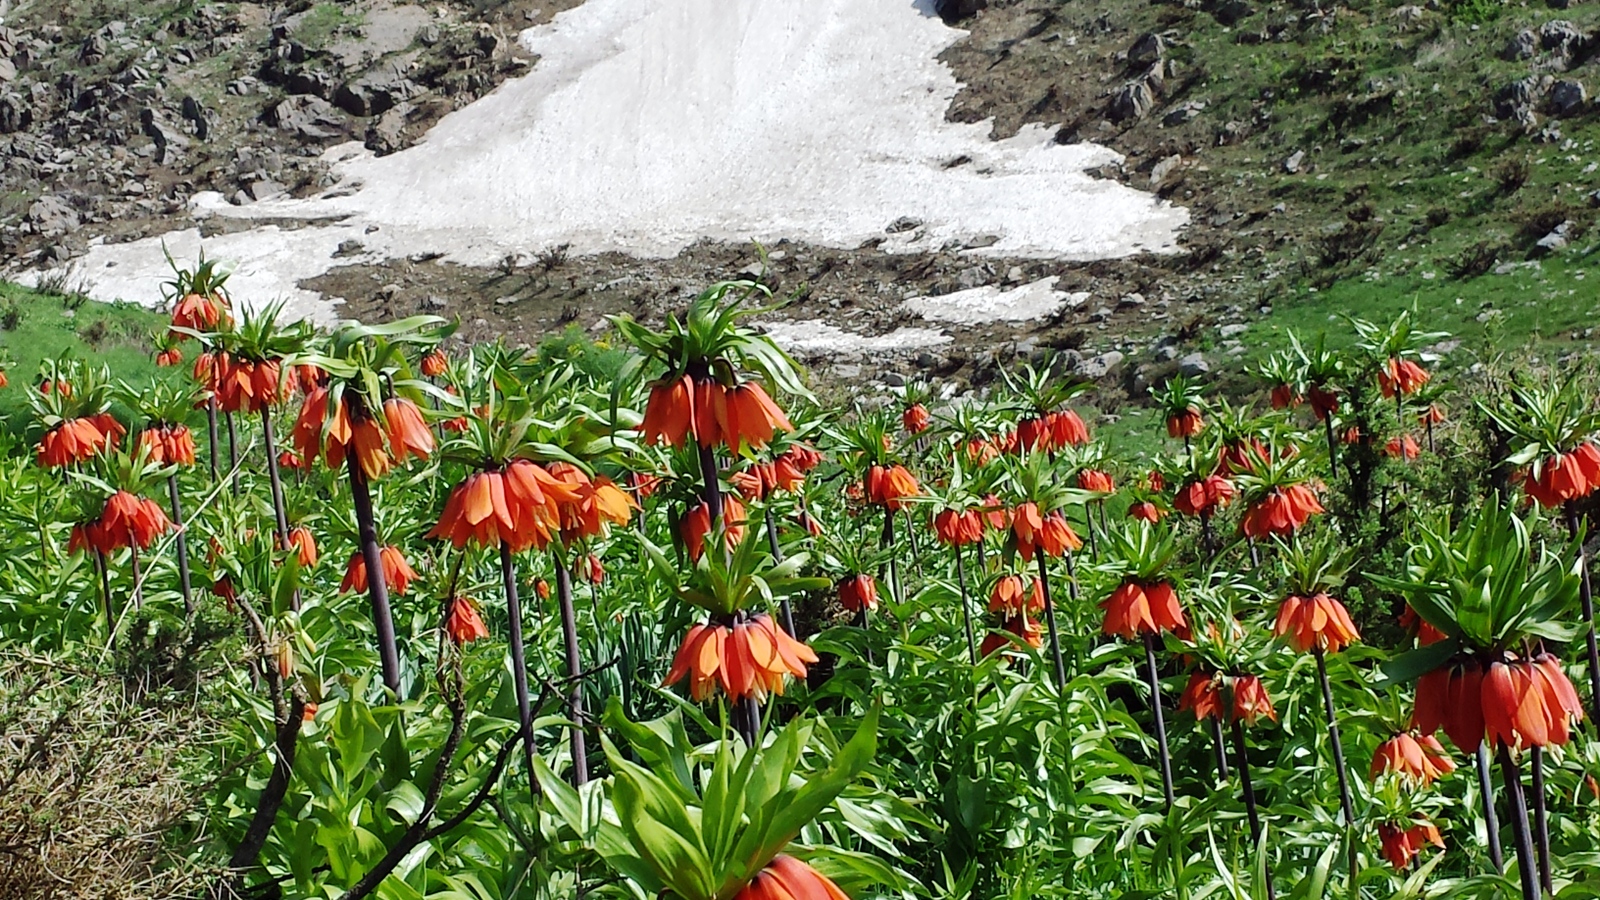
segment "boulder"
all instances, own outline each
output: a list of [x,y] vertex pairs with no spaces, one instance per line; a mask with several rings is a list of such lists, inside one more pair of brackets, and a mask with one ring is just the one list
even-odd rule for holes
[[935,12],[947,22],[953,22],[970,17],[988,6],[988,0],[935,0],[934,5]]
[[22,96],[15,94],[0,95],[0,134],[7,134],[25,131],[32,123],[33,118],[31,108]]
[[80,224],[80,219],[76,211],[61,197],[54,195],[47,195],[36,200],[29,208],[26,214],[26,221],[31,224],[35,233],[49,237],[57,236],[77,230]]
[[1114,93],[1108,105],[1107,113],[1114,122],[1142,119],[1154,105],[1155,100],[1154,93],[1146,80],[1140,79],[1125,84]]
[[1547,97],[1546,108],[1551,114],[1563,117],[1567,117],[1581,113],[1586,105],[1586,92],[1582,83],[1574,80],[1565,79],[1554,82]]
[[1082,359],[1075,367],[1075,373],[1084,378],[1094,380],[1105,377],[1124,361],[1124,354],[1119,351],[1111,350],[1092,357]]
[[1539,37],[1530,29],[1524,29],[1510,39],[1501,52],[1501,58],[1508,61],[1518,61],[1530,59],[1539,51]]
[[1565,248],[1569,241],[1574,224],[1570,219],[1559,224],[1550,232],[1536,242],[1534,249],[1534,255],[1547,255]]
[[1160,61],[1164,59],[1166,47],[1164,40],[1160,35],[1152,32],[1147,32],[1142,35],[1132,44],[1127,52],[1128,60],[1131,66],[1138,67],[1147,66]]
[[1532,111],[1539,106],[1554,84],[1554,80],[1549,74],[1535,74],[1523,78],[1504,86],[1495,94],[1493,102],[1495,114],[1498,118],[1525,121],[1531,118]]
[[374,72],[340,86],[333,95],[333,101],[339,108],[352,115],[366,117],[379,115],[421,94],[424,89],[396,70],[391,69],[379,72]]
[[294,95],[268,108],[262,117],[266,124],[295,134],[303,138],[317,140],[332,138],[343,123],[333,106],[321,98],[311,95]]
[[1178,362],[1179,373],[1187,377],[1197,377],[1210,371],[1209,364],[1201,353],[1195,352],[1183,356]]

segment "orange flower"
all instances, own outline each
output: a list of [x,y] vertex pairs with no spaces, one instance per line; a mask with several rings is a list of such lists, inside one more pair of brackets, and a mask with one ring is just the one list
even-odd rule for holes
[[1070,551],[1081,549],[1082,541],[1070,527],[1061,513],[1057,512],[1041,515],[1035,503],[1029,501],[1013,511],[1011,525],[1018,552],[1025,561],[1032,561],[1036,550],[1043,552],[1046,557],[1059,557]]
[[1385,452],[1389,457],[1402,459],[1408,461],[1416,459],[1420,453],[1420,447],[1411,435],[1408,434],[1392,438],[1386,443]]
[[1012,519],[1011,514],[1003,505],[995,493],[985,494],[982,504],[983,511],[980,512],[980,517],[987,527],[996,531],[1002,531],[1010,527]]
[[432,349],[421,358],[419,365],[420,370],[424,377],[435,378],[445,374],[447,367],[447,360],[443,352],[437,349]]
[[1241,524],[1242,533],[1250,537],[1263,537],[1270,534],[1290,535],[1304,525],[1311,515],[1325,511],[1309,487],[1301,483],[1289,486],[1273,488],[1266,496],[1252,505],[1246,512]]
[[513,460],[504,471],[504,484],[508,508],[513,520],[514,547],[544,549],[560,526],[563,506],[581,503],[576,480],[562,480],[545,468],[528,460]]
[[548,581],[544,579],[538,579],[534,585],[535,591],[538,597],[542,600],[548,600],[551,595],[551,587]]
[[0,388],[4,388],[8,386],[8,379],[4,370],[0,368]]
[[1009,618],[1031,612],[1036,613],[1044,609],[1042,585],[1039,579],[1033,577],[1030,590],[1022,577],[1017,575],[1006,575],[999,579],[992,591],[988,607],[988,611],[1006,614]]
[[[702,500],[689,510],[679,522],[679,535],[691,559],[697,562],[704,553],[706,537],[710,534],[712,525],[710,507]],[[746,536],[747,514],[743,505],[733,495],[725,495],[722,499],[722,508],[725,545],[731,552]]]
[[209,387],[215,395],[219,410],[227,412],[256,413],[283,401],[285,394],[280,384],[281,366],[277,360],[258,361],[233,359],[226,353],[214,353],[209,373],[210,381]]
[[1308,397],[1316,419],[1321,421],[1340,410],[1340,401],[1337,389],[1327,386],[1314,384],[1308,388]]
[[182,351],[178,348],[174,346],[158,351],[155,357],[155,364],[159,367],[173,367],[182,363],[183,358]]
[[489,632],[481,617],[477,607],[469,598],[457,596],[450,601],[444,624],[445,631],[456,645],[460,645],[489,637]]
[[1230,721],[1242,721],[1247,725],[1253,726],[1259,717],[1264,716],[1270,720],[1277,721],[1277,716],[1265,687],[1256,675],[1243,675],[1232,678],[1233,699]]
[[1289,645],[1299,652],[1305,652],[1315,646],[1331,653],[1340,650],[1359,639],[1359,634],[1345,606],[1338,600],[1323,592],[1310,597],[1290,596],[1282,602],[1274,627],[1275,636],[1286,637]]
[[288,546],[296,552],[299,564],[303,568],[312,568],[316,566],[319,560],[319,551],[314,535],[305,525],[293,527],[288,533]]
[[[190,293],[183,296],[174,307],[171,324],[175,328],[180,328],[201,332],[214,330],[230,321],[226,300],[219,294],[210,294]],[[180,340],[187,335],[175,334]]]
[[905,409],[902,415],[902,424],[906,431],[913,435],[918,435],[927,430],[931,423],[931,416],[924,404],[918,403]]
[[807,645],[790,637],[774,625],[769,615],[761,614],[730,626],[713,623],[691,626],[662,685],[669,686],[689,676],[692,699],[703,701],[718,686],[730,699],[739,700],[749,695],[761,700],[769,694],[783,694],[783,676],[806,677],[806,664],[818,662],[818,657]]
[[729,481],[736,492],[746,500],[759,500],[763,495],[763,481],[759,472],[752,469],[743,469],[730,474]]
[[1431,823],[1425,822],[1420,824],[1413,824],[1408,828],[1387,823],[1380,824],[1379,829],[1383,856],[1395,869],[1405,869],[1415,856],[1428,844],[1442,849],[1445,845],[1436,827]]
[[1129,579],[1117,587],[1108,598],[1098,605],[1105,613],[1102,629],[1104,634],[1121,636],[1129,640],[1135,640],[1147,634],[1156,634],[1164,630],[1175,631],[1188,627],[1175,591],[1169,583],[1163,581],[1147,584]]
[[345,465],[347,452],[353,451],[358,465],[369,481],[381,478],[393,465],[386,442],[384,431],[376,420],[354,407],[348,393],[330,409],[329,390],[319,385],[307,394],[301,411],[291,431],[291,443],[308,466],[321,455],[331,469]]
[[892,511],[898,511],[906,507],[905,499],[920,495],[920,486],[908,470],[897,464],[886,467],[875,464],[869,467],[865,480],[865,498],[870,503],[883,506]]
[[1146,501],[1139,501],[1131,504],[1128,510],[1128,517],[1152,523],[1159,522],[1167,513],[1152,502]]
[[1413,725],[1420,734],[1431,734],[1442,727],[1455,745],[1469,754],[1476,751],[1485,734],[1484,708],[1482,698],[1483,673],[1477,662],[1469,660],[1434,670],[1422,676],[1417,683]]
[[1080,446],[1088,443],[1090,439],[1088,428],[1075,411],[1069,409],[1048,414],[1046,419],[1050,432],[1052,445],[1056,448],[1065,448],[1071,446]]
[[1218,683],[1220,676],[1197,671],[1192,673],[1181,696],[1178,707],[1179,711],[1188,710],[1195,712],[1197,720],[1204,720],[1211,717],[1220,717],[1222,713],[1221,694]]
[[[45,433],[36,448],[37,463],[42,467],[60,467],[89,459],[110,445],[122,431],[121,426],[108,416],[89,417],[85,416],[64,421]],[[108,433],[103,427],[115,426],[117,431]]]
[[841,580],[836,584],[837,595],[842,606],[848,611],[857,612],[863,609],[874,610],[878,607],[878,598],[875,578],[867,574],[855,574]]
[[1100,493],[1112,493],[1115,489],[1112,477],[1104,471],[1093,469],[1081,469],[1076,476],[1079,487],[1085,490]]
[[1429,425],[1442,424],[1447,420],[1444,410],[1436,403],[1430,403],[1426,409],[1418,416],[1418,424],[1424,427]]
[[409,455],[423,461],[432,453],[435,447],[433,434],[424,421],[422,413],[413,401],[405,398],[392,398],[384,402],[383,406],[389,449],[395,465],[403,464]]
[[586,581],[592,584],[601,584],[605,578],[605,569],[598,555],[591,553],[579,561],[579,573]]
[[1196,436],[1203,430],[1204,422],[1199,410],[1193,407],[1189,407],[1179,413],[1167,418],[1166,427],[1170,437],[1175,438],[1184,438]]
[[156,425],[141,432],[139,436],[139,445],[150,461],[158,465],[195,465],[195,446],[192,434],[186,425]]
[[[608,524],[626,524],[637,505],[629,495],[603,475],[593,479],[572,464],[558,461],[548,464],[548,473],[567,490],[554,497],[559,519],[561,538],[569,544],[584,538],[598,536],[604,533]],[[549,484],[540,484],[549,493]]]
[[1274,387],[1271,392],[1271,406],[1275,409],[1283,409],[1298,406],[1302,401],[1301,396],[1297,393],[1292,385],[1286,384],[1281,384]]
[[1229,480],[1219,475],[1214,474],[1203,479],[1191,482],[1179,488],[1174,499],[1173,506],[1180,512],[1190,516],[1209,515],[1216,509],[1230,505],[1237,491]]
[[664,443],[669,446],[676,447],[682,446],[695,423],[695,411],[694,402],[695,384],[688,375],[675,378],[665,378],[655,383],[651,389],[641,429],[643,441],[647,444]]
[[1379,374],[1380,389],[1385,397],[1393,397],[1397,392],[1402,396],[1408,396],[1415,393],[1430,380],[1430,375],[1415,362],[1407,359],[1390,358],[1384,365]]
[[[402,556],[398,548],[391,545],[380,548],[380,564],[385,584],[394,596],[404,595],[412,581],[419,577]],[[358,551],[351,558],[340,587],[343,592],[366,592],[369,587],[367,569],[363,555]]]
[[103,552],[133,546],[144,549],[152,545],[159,536],[172,529],[173,525],[160,505],[151,500],[139,497],[126,491],[119,490],[107,499],[99,519],[87,533],[90,545]]
[[305,464],[297,453],[291,450],[282,450],[278,456],[278,464],[282,469],[291,470],[300,470],[306,468]]
[[849,900],[848,896],[832,881],[808,865],[785,855],[779,854],[734,896],[733,900]]
[[723,402],[714,408],[723,441],[731,452],[738,454],[744,446],[760,449],[771,441],[776,431],[793,432],[793,426],[783,412],[757,382],[743,382],[725,390]]
[[1558,507],[1568,500],[1581,499],[1600,486],[1593,482],[1586,470],[1592,444],[1586,444],[1578,451],[1548,456],[1539,462],[1538,475],[1527,478],[1524,482],[1525,491],[1545,508]]
[[1253,437],[1249,437],[1227,442],[1222,446],[1216,474],[1229,475],[1242,474],[1254,472],[1258,464],[1270,460],[1270,451],[1262,441]]
[[947,509],[935,514],[933,521],[933,527],[937,539],[945,545],[958,547],[981,541],[983,536],[983,520],[975,510],[960,511],[952,509]]
[[532,536],[520,534],[517,530],[506,488],[505,477],[501,470],[471,474],[452,490],[437,523],[427,534],[426,538],[449,540],[458,550],[470,541],[483,548],[497,548],[503,543],[509,544],[513,552],[521,552],[531,546]]
[[1385,773],[1395,773],[1414,782],[1418,787],[1426,787],[1439,778],[1454,771],[1456,766],[1437,739],[1430,734],[1415,738],[1408,732],[1398,734],[1381,744],[1376,752],[1369,771],[1369,778],[1375,779]]
[[988,656],[998,651],[1011,647],[1013,643],[1012,639],[1007,637],[1007,633],[1037,650],[1043,645],[1042,630],[1038,623],[1031,621],[1026,615],[1004,616],[999,631],[991,631],[985,636],[980,648],[983,655]]
[[1568,743],[1573,725],[1582,719],[1583,711],[1576,693],[1557,660],[1548,654],[1542,654],[1533,661],[1492,662],[1482,681],[1482,709],[1487,738],[1492,744],[1513,747],[1543,747]]

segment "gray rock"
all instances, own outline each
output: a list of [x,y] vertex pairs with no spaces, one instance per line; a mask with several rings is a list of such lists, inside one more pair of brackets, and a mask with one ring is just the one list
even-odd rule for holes
[[1127,52],[1129,64],[1135,66],[1146,66],[1164,59],[1166,46],[1162,37],[1158,34],[1151,32],[1146,32],[1134,41]]
[[54,195],[47,195],[36,200],[29,208],[26,214],[26,221],[32,225],[35,233],[44,236],[56,236],[78,230],[80,219],[76,211],[61,197]]
[[1216,20],[1225,27],[1231,27],[1255,13],[1255,8],[1243,0],[1223,0],[1210,11]]
[[1540,44],[1544,50],[1557,52],[1563,55],[1569,55],[1583,48],[1586,41],[1586,35],[1570,22],[1565,20],[1553,20],[1543,24],[1539,30]]
[[1139,79],[1125,84],[1114,93],[1108,106],[1107,113],[1113,121],[1124,121],[1141,119],[1148,114],[1155,102],[1154,93],[1146,79]]
[[353,115],[365,117],[379,115],[421,94],[423,89],[393,69],[371,74],[345,84],[338,88],[333,97],[334,103],[341,109]]
[[187,148],[189,142],[180,130],[166,121],[160,111],[153,107],[146,107],[140,111],[140,120],[143,133],[152,139],[155,145],[155,163],[164,164],[168,159],[170,154]]
[[1152,168],[1150,175],[1150,184],[1152,189],[1160,187],[1170,174],[1177,170],[1184,160],[1180,154],[1173,154],[1158,161]]
[[448,301],[443,297],[436,295],[431,295],[423,301],[423,305],[427,308],[433,310],[442,310],[448,307]]
[[1536,242],[1534,249],[1535,255],[1544,255],[1553,253],[1566,247],[1568,243],[1571,230],[1574,226],[1573,222],[1569,220],[1561,223],[1546,235]]
[[1168,112],[1162,119],[1162,124],[1167,127],[1176,127],[1194,119],[1206,108],[1206,103],[1202,101],[1186,101]]
[[1117,310],[1125,310],[1138,308],[1145,305],[1146,300],[1142,294],[1136,292],[1125,295],[1118,300],[1117,305]]
[[1563,79],[1555,82],[1548,95],[1546,106],[1549,112],[1558,116],[1567,117],[1581,113],[1586,105],[1586,92],[1582,83],[1575,80]]
[[7,134],[25,131],[32,123],[33,118],[31,107],[22,96],[15,94],[0,95],[0,134]]
[[1501,58],[1508,61],[1519,61],[1532,58],[1538,51],[1539,45],[1539,38],[1531,29],[1524,29],[1510,39],[1501,52]]
[[986,234],[973,237],[962,242],[961,248],[966,250],[981,249],[996,245],[1000,240],[1000,235]]
[[233,96],[249,96],[258,92],[260,88],[260,80],[253,76],[245,76],[229,81],[225,87],[226,94]]
[[292,95],[312,95],[324,99],[331,99],[339,87],[339,81],[333,74],[319,69],[302,69],[291,73],[284,80],[285,89]]
[[905,376],[892,370],[881,373],[879,380],[886,385],[893,387],[903,387],[907,382]]
[[923,225],[923,220],[908,216],[901,216],[889,224],[885,229],[886,233],[893,234],[901,233],[913,230]]
[[919,368],[926,369],[930,369],[936,367],[939,363],[939,359],[931,353],[925,351],[918,353],[915,359],[915,363]]
[[1531,118],[1532,111],[1540,106],[1554,84],[1554,80],[1549,74],[1534,74],[1518,80],[1502,87],[1494,96],[1494,111],[1498,118],[1516,120],[1526,125]]
[[403,103],[383,113],[367,130],[364,143],[366,147],[381,156],[404,149],[408,144],[405,128],[409,116],[415,108],[409,103]]
[[0,83],[10,82],[16,78],[17,72],[16,65],[9,59],[4,57],[0,57]]
[[263,117],[266,124],[293,133],[305,139],[320,140],[331,138],[337,134],[334,130],[343,124],[332,105],[318,97],[310,95],[298,95],[289,97],[269,108]]
[[934,11],[947,22],[952,22],[973,16],[980,10],[987,8],[989,0],[934,0]]
[[1222,325],[1219,329],[1219,335],[1224,339],[1236,338],[1249,330],[1249,326],[1241,323]]
[[1210,372],[1210,366],[1201,353],[1195,352],[1183,356],[1178,362],[1179,373],[1187,377],[1196,377]]
[[1176,359],[1179,355],[1176,347],[1172,345],[1165,345],[1155,349],[1155,355],[1157,359],[1164,362]]
[[971,266],[961,271],[957,276],[957,285],[960,290],[967,290],[980,287],[988,283],[990,274],[983,266]]
[[1283,164],[1284,171],[1289,174],[1295,174],[1299,172],[1306,155],[1304,150],[1297,150],[1286,159]]
[[1099,379],[1109,374],[1123,362],[1124,354],[1119,351],[1112,350],[1082,360],[1076,367],[1076,374],[1089,379]]
[[353,239],[347,239],[340,242],[336,250],[332,255],[335,257],[346,257],[360,254],[365,249],[365,245],[360,241]]
[[254,201],[258,202],[285,194],[289,190],[285,185],[269,179],[255,181],[246,186],[246,190]]

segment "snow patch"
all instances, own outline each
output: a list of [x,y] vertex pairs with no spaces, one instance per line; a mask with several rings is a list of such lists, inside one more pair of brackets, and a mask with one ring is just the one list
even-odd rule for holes
[[936,329],[912,327],[902,327],[882,336],[870,336],[848,331],[819,320],[781,320],[761,323],[767,335],[784,350],[797,355],[826,355],[833,356],[852,353],[879,353],[923,349],[951,343],[953,338]]
[[1088,292],[1070,293],[1053,289],[1058,276],[1051,276],[1007,290],[992,284],[938,296],[915,297],[904,302],[903,307],[927,320],[963,325],[976,325],[1000,321],[1018,322],[1042,319],[1064,308],[1080,306],[1089,296]]
[[[849,248],[878,237],[889,252],[918,252],[973,245],[973,254],[1086,260],[1174,250],[1188,212],[1111,180],[1095,180],[1083,171],[1120,158],[1097,144],[1056,145],[1050,128],[1029,125],[1007,141],[989,141],[990,123],[951,123],[944,116],[960,85],[936,56],[964,34],[904,0],[589,0],[520,36],[541,61],[532,71],[445,118],[414,148],[382,157],[344,145],[330,152],[338,182],[318,197],[277,199],[205,212],[254,220],[259,227],[206,241],[207,256],[233,258],[253,276],[235,283],[240,301],[250,305],[287,297],[292,313],[332,315],[296,283],[345,261],[329,258],[339,241],[375,225],[384,240],[362,242],[393,255],[443,253],[447,261],[480,266],[566,242],[575,254],[615,251],[668,258],[700,239],[776,242],[779,238]],[[179,258],[194,247],[189,229],[159,238],[93,247],[83,268],[93,295],[155,303],[164,273],[147,265],[165,240]],[[332,218],[342,222],[284,231],[267,222]],[[886,235],[887,225],[903,219],[921,224]]]

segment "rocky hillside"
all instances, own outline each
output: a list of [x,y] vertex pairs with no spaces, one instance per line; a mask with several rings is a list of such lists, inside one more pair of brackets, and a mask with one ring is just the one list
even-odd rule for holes
[[0,251],[12,257],[36,252],[55,260],[73,257],[90,234],[122,238],[165,230],[198,190],[218,191],[239,203],[320,188],[325,167],[318,157],[324,147],[354,139],[383,154],[408,146],[444,114],[483,95],[535,62],[513,40],[518,30],[546,20],[577,0],[409,4],[374,0],[358,2],[214,3],[189,0],[71,0],[61,3],[11,3],[0,30]]
[[[1600,127],[1590,92],[1599,88],[1600,10],[1468,0],[1369,0],[1327,5],[1317,0],[996,0],[955,4],[970,35],[942,57],[966,86],[948,113],[955,121],[988,121],[999,138],[1032,121],[1051,125],[1059,142],[1096,141],[1126,155],[1100,172],[1190,208],[1184,254],[1101,262],[974,258],[958,246],[918,255],[796,246],[777,247],[763,276],[781,291],[798,294],[796,313],[883,335],[905,324],[904,297],[1057,278],[1056,289],[1087,294],[1086,302],[1040,321],[957,328],[955,348],[825,352],[842,375],[926,371],[979,384],[1006,353],[1072,349],[1083,361],[1081,374],[1107,376],[1133,393],[1170,370],[1234,370],[1253,356],[1253,333],[1320,326],[1339,313],[1378,317],[1415,303],[1472,347],[1527,342],[1583,348],[1599,310],[1585,281],[1600,190]],[[323,148],[355,137],[382,154],[413,142],[436,119],[538,62],[517,49],[515,32],[580,2],[233,3],[75,0],[11,4],[0,37],[0,246],[11,259],[70,260],[94,234],[117,240],[172,228],[195,191],[217,190],[241,205],[282,192],[306,194],[324,185]],[[537,248],[492,270],[469,270],[409,259],[337,269],[312,286],[347,300],[351,314],[369,317],[436,309],[463,317],[467,339],[510,334],[533,340],[555,327],[625,309],[648,313],[711,276],[763,271],[750,248],[707,244],[664,261],[569,257],[559,248]]]

